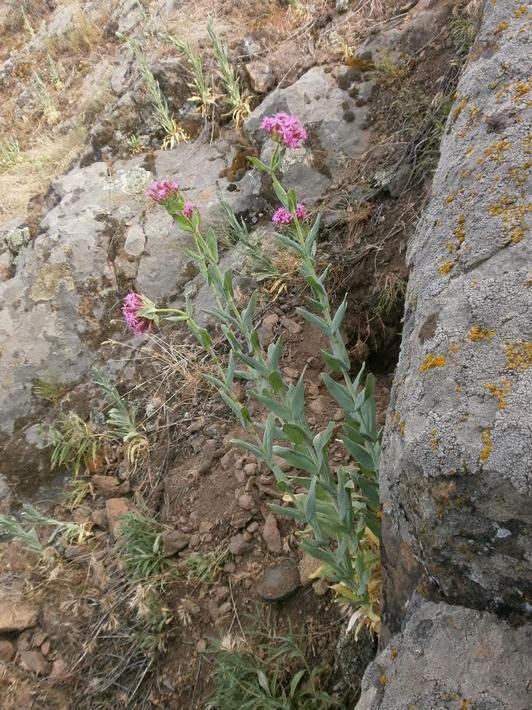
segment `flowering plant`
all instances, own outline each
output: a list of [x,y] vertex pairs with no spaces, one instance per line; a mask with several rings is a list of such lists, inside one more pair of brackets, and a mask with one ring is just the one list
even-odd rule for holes
[[[313,432],[305,414],[304,372],[295,385],[286,383],[280,368],[283,345],[281,338],[263,349],[253,319],[259,295],[254,292],[245,308],[239,308],[234,293],[232,272],[220,269],[217,240],[212,228],[203,233],[199,209],[186,202],[179,191],[159,201],[179,225],[192,233],[196,245],[192,255],[214,295],[217,306],[211,313],[218,323],[230,349],[227,363],[222,363],[215,352],[211,335],[195,322],[191,304],[187,301],[185,310],[144,307],[136,315],[154,322],[159,317],[185,322],[195,337],[207,351],[215,363],[216,375],[205,375],[247,432],[251,440],[236,440],[237,444],[265,463],[273,473],[289,507],[271,506],[275,512],[293,518],[306,526],[302,544],[305,550],[322,563],[320,574],[333,583],[337,592],[365,611],[365,620],[375,628],[378,624],[378,592],[380,516],[377,475],[381,449],[375,419],[374,376],[364,374],[364,367],[352,379],[350,360],[340,331],[347,307],[346,299],[333,312],[325,285],[329,267],[318,274],[316,258],[319,217],[311,224],[306,209],[293,190],[285,190],[278,177],[285,150],[300,146],[306,139],[306,133],[297,118],[279,114],[263,121],[262,127],[276,141],[269,165],[252,158],[254,166],[270,175],[281,206],[274,213],[273,222],[282,229],[276,236],[279,243],[298,256],[300,272],[311,292],[310,309],[298,308],[297,313],[327,336],[328,348],[322,352],[323,361],[335,377],[323,371],[322,382],[347,416],[341,440],[357,464],[332,470],[328,452],[335,433],[335,423],[331,421],[323,431]],[[252,421],[248,408],[240,402],[234,390],[235,378],[248,381],[250,395],[268,411],[265,421]],[[288,476],[278,463],[280,457],[300,473]]]

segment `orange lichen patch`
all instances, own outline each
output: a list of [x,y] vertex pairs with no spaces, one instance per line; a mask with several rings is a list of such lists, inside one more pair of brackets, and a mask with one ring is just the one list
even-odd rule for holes
[[455,199],[455,195],[453,194],[451,194],[447,196],[446,200],[445,200],[447,204],[451,204]]
[[405,420],[402,420],[399,425],[399,431],[400,435],[404,437],[406,430],[406,424]]
[[446,362],[446,357],[443,355],[434,355],[431,353],[429,353],[424,360],[419,369],[419,373],[423,373],[430,369],[441,367],[445,366]]
[[453,119],[457,119],[467,105],[469,99],[466,97],[461,97],[458,95],[456,95],[455,99],[457,102],[456,106],[453,112]]
[[455,388],[455,392],[458,394],[464,393],[463,392],[463,387],[461,385],[457,385]]
[[489,216],[501,217],[502,221],[508,226],[508,233],[512,242],[517,243],[523,239],[525,232],[523,225],[526,213],[532,211],[532,204],[518,204],[515,199],[505,192],[499,201],[489,206],[488,210]]
[[504,347],[506,355],[506,365],[508,369],[529,369],[532,365],[532,341],[516,341],[512,343],[505,342]]
[[528,160],[523,163],[522,167],[513,167],[508,170],[508,175],[513,182],[518,186],[522,186],[528,183],[528,171],[532,165],[532,161]]
[[392,646],[390,650],[390,654],[392,658],[393,659],[395,659],[397,657],[398,653],[397,648],[393,646]]
[[516,9],[514,13],[514,17],[517,19],[521,17],[526,16],[528,13],[528,9],[526,5],[522,4]]
[[460,347],[457,343],[453,342],[452,341],[449,347],[449,352],[452,353],[456,353],[460,351]]
[[504,32],[509,26],[509,22],[505,20],[504,20],[499,23],[499,24],[495,30],[494,34],[500,34]]
[[450,241],[446,243],[446,247],[449,253],[451,253],[457,249],[457,245],[453,242],[450,242]]
[[508,379],[502,379],[499,384],[491,383],[485,384],[485,387],[491,396],[495,397],[498,401],[498,405],[501,410],[505,409],[507,405],[506,397],[511,389],[512,385]]
[[[484,155],[487,159],[499,162],[504,158],[504,152],[508,150],[511,146],[510,141],[505,138],[501,140],[496,142],[484,149]],[[483,160],[481,157],[476,163],[482,164]]]
[[470,156],[474,151],[474,149],[475,148],[471,147],[467,149],[464,154],[466,157]]
[[391,418],[391,425],[394,426],[399,422],[400,416],[399,412],[395,411],[394,411]]
[[493,444],[490,430],[483,430],[481,438],[482,444],[482,448],[479,456],[479,460],[483,463],[487,462],[491,454]]
[[475,324],[471,326],[468,334],[468,338],[473,342],[479,342],[484,340],[489,339],[495,336],[495,331],[487,330],[482,329],[481,327]]
[[387,679],[385,674],[382,674],[379,679],[381,686],[385,686],[387,682]]
[[435,451],[438,449],[439,445],[440,442],[438,437],[437,436],[437,432],[436,430],[432,430],[431,435],[431,446],[433,451]]
[[511,231],[510,235],[512,243],[519,243],[523,238],[525,234],[524,228],[520,227],[516,227]]
[[453,266],[453,262],[449,260],[448,260],[444,262],[438,267],[438,272],[443,275],[447,274],[452,270]]
[[454,229],[453,233],[455,237],[460,244],[465,240],[465,231],[464,226],[465,222],[465,218],[462,213],[458,218],[458,226]]
[[529,93],[531,86],[531,82],[529,81],[520,80],[515,83],[513,87],[513,95],[514,99],[518,99],[525,95]]

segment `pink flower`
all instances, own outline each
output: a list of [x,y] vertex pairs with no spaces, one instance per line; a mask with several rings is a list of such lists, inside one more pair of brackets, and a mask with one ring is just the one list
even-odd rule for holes
[[275,139],[289,149],[296,149],[302,146],[306,142],[308,135],[301,122],[297,117],[281,112],[273,116],[265,117],[259,126]]
[[175,181],[167,180],[162,180],[158,181],[154,181],[149,187],[146,193],[146,195],[156,202],[159,203],[177,194],[178,190],[178,185]]
[[193,202],[187,201],[184,205],[182,211],[183,216],[189,219],[191,218],[194,211],[197,207]]
[[[278,226],[287,225],[291,225],[294,219],[294,214],[284,207],[279,207],[274,213],[272,217],[272,222]],[[306,208],[301,202],[296,205],[295,216],[299,221],[305,219],[307,213]]]
[[290,225],[293,220],[293,216],[290,211],[283,207],[279,207],[274,213],[272,217],[272,221],[275,225],[279,226],[286,225]]
[[152,321],[138,313],[146,306],[144,295],[133,292],[131,292],[126,295],[123,302],[122,311],[125,322],[133,334],[139,335],[152,329]]
[[296,208],[295,215],[298,220],[302,220],[305,219],[307,213],[305,205],[301,203],[297,203]]

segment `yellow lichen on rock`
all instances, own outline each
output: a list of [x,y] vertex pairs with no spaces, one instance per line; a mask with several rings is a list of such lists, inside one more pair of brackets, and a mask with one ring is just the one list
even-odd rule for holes
[[479,460],[483,463],[487,462],[491,454],[493,444],[490,430],[485,429],[482,433],[481,439],[482,443],[482,448],[479,456]]
[[453,266],[453,262],[449,260],[448,260],[444,262],[438,267],[438,272],[443,275],[447,274],[452,270]]
[[468,334],[468,338],[473,342],[479,342],[484,340],[489,339],[495,336],[495,331],[483,329],[479,326],[475,324],[471,326]]
[[507,405],[506,397],[511,389],[512,383],[507,379],[501,379],[500,384],[490,383],[485,384],[485,387],[491,396],[495,397],[498,401],[498,405],[501,410],[505,409]]
[[517,341],[512,343],[508,342],[503,343],[506,355],[506,363],[507,369],[529,369],[532,365],[532,342],[528,341]]
[[439,367],[443,367],[446,363],[446,359],[444,355],[434,355],[431,353],[429,353],[424,360],[422,364],[419,369],[419,372],[422,373],[426,372],[427,370]]

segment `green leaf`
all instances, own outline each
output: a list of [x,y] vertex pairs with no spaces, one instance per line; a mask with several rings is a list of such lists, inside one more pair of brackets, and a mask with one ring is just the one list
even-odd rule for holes
[[253,395],[256,400],[260,403],[270,412],[272,412],[282,420],[287,420],[291,419],[291,413],[288,407],[277,401],[263,394],[254,391]]
[[271,343],[268,348],[267,353],[270,367],[274,370],[278,368],[282,351],[283,341],[280,337],[275,343]]
[[244,427],[250,421],[249,414],[246,408],[241,406],[240,403],[234,400],[224,391],[220,389],[219,394],[228,407],[229,407]]
[[351,411],[353,407],[353,400],[347,388],[334,380],[326,373],[321,373],[321,377],[329,393],[335,400],[343,410],[347,412]]
[[304,442],[308,437],[306,430],[301,426],[297,424],[293,423],[285,423],[282,427],[283,431],[291,442],[296,445]]
[[345,297],[343,301],[339,306],[333,318],[332,329],[333,332],[337,332],[342,324],[346,312],[347,306],[347,301]]
[[251,453],[261,460],[264,458],[264,453],[259,447],[248,442],[244,440],[236,439],[231,439],[231,444],[236,446]]
[[288,194],[277,178],[276,179],[275,174],[272,178],[272,183],[274,191],[277,197],[281,203],[285,208],[289,209],[289,201]]
[[350,363],[336,357],[330,353],[322,350],[321,353],[323,359],[326,365],[334,372],[349,372]]
[[277,242],[283,246],[294,251],[299,257],[304,257],[304,251],[302,247],[294,240],[285,235],[277,234],[275,236]]
[[320,217],[319,214],[308,234],[306,240],[307,253],[312,256],[315,251],[316,241],[319,232],[320,224]]
[[271,460],[273,453],[273,443],[275,428],[275,418],[274,414],[270,412],[267,417],[263,437],[263,448],[266,456]]
[[304,385],[303,372],[296,385],[290,387],[287,396],[289,402],[295,419],[303,419],[304,417],[305,392]]
[[277,504],[270,504],[269,508],[273,513],[287,517],[301,522],[305,522],[305,520],[303,512],[293,508],[284,507]]
[[373,470],[374,464],[372,457],[368,453],[365,449],[360,446],[352,441],[346,438],[343,439],[344,444],[349,451],[360,466],[364,469],[371,471]]
[[268,166],[257,158],[256,157],[248,156],[248,159],[252,166],[264,172],[269,172],[269,166]]
[[278,370],[274,370],[268,375],[268,379],[272,387],[275,392],[281,392],[286,391],[287,388],[284,382],[281,374]]
[[290,685],[290,698],[294,698],[298,687],[301,681],[307,672],[306,669],[302,669],[295,674],[291,680]]
[[232,272],[227,270],[224,274],[223,282],[223,286],[226,293],[229,297],[233,298],[234,296],[233,285]]
[[316,487],[317,479],[313,477],[305,502],[304,510],[306,518],[309,522],[313,520],[316,512]]
[[262,670],[257,669],[257,676],[259,684],[267,694],[269,696],[271,695],[270,690],[267,678],[265,674]]
[[273,448],[273,453],[279,456],[289,463],[293,467],[306,471],[311,474],[318,475],[317,467],[310,457],[303,453],[294,451],[285,447],[275,446]]
[[329,422],[327,428],[315,435],[313,440],[313,444],[315,451],[321,455],[323,451],[328,444],[331,438],[332,434],[334,430],[334,422]]
[[328,336],[332,335],[329,324],[325,320],[301,307],[296,308],[296,312],[300,315],[306,320]]

